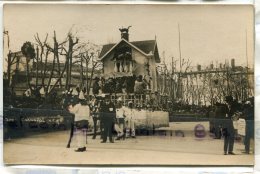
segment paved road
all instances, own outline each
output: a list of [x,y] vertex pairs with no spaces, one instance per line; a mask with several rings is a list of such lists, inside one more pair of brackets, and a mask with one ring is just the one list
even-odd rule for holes
[[[72,142],[72,147],[69,149],[65,148],[69,134],[69,131],[64,131],[39,135],[35,135],[30,137],[5,141],[4,144],[4,162],[10,164],[74,164],[78,165],[83,164],[91,165],[100,164],[119,164],[126,165],[131,164],[138,165],[142,164],[157,165],[240,165],[253,165],[254,155],[245,155],[241,153],[244,147],[242,142],[235,142],[235,152],[237,155],[231,155],[223,156],[223,139],[213,139],[208,132],[208,123],[205,122],[201,123],[206,129],[207,133],[204,138],[196,138],[193,131],[198,122],[190,123],[184,122],[182,123],[172,123],[170,129],[174,132],[171,137],[169,133],[165,136],[164,134],[152,136],[139,136],[135,139],[129,139],[118,141],[112,144],[112,143],[101,144],[99,137],[96,140],[88,139],[87,152],[79,153],[74,152],[75,148],[75,142]],[[186,135],[183,137],[174,133],[176,132],[181,131]]]

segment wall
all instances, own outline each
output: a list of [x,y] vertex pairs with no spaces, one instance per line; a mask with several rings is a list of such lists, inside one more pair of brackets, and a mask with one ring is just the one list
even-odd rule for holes
[[135,62],[133,68],[133,74],[135,74],[137,76],[141,75],[144,76],[146,72],[145,73],[145,69],[144,65],[146,61],[147,61],[145,56],[139,52],[134,49],[132,51],[132,57]]
[[[147,73],[144,66],[147,59],[145,56],[138,51],[134,49],[132,49],[132,58],[135,62],[133,68],[133,74],[137,76],[142,75],[142,76],[147,75]],[[149,60],[150,68],[150,74],[152,77],[151,87],[152,91],[156,91],[157,89],[157,79],[156,70],[156,66],[154,58],[152,58]],[[114,73],[114,61],[112,61],[113,55],[114,54],[111,54],[103,60],[104,64],[104,74],[107,75],[107,74]]]
[[155,60],[156,59],[152,58],[150,60],[150,70],[152,78],[151,88],[153,92],[158,90],[157,81],[157,80],[156,65]]
[[112,61],[113,55],[114,54],[110,54],[109,56],[104,59],[103,58],[104,68],[104,72],[102,73],[107,74],[114,72],[114,61]]

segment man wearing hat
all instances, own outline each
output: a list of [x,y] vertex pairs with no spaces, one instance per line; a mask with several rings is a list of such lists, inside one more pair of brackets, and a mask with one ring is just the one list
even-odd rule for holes
[[235,131],[234,129],[232,117],[236,111],[236,106],[233,100],[233,97],[231,96],[227,96],[225,97],[226,105],[226,116],[223,120],[223,126],[224,144],[224,155],[230,154],[231,155],[235,155],[233,151],[235,135]]
[[110,143],[114,143],[112,135],[112,132],[116,117],[116,111],[115,106],[111,101],[109,96],[105,96],[105,102],[101,104],[100,113],[100,118],[103,126],[103,130],[102,137],[103,141],[100,143],[106,143],[107,139],[108,136],[109,138]]
[[243,153],[249,154],[250,152],[250,140],[254,138],[254,98],[250,98],[245,102],[244,111],[245,118],[246,122],[245,137],[244,143],[245,145],[245,152]]

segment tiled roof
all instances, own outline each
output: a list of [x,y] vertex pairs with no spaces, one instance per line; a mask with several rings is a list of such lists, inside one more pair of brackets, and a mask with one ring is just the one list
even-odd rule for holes
[[114,45],[117,45],[115,44],[106,44],[108,45],[103,45],[102,49],[99,56],[100,58],[104,56]]
[[153,54],[156,42],[155,40],[147,40],[145,41],[141,41],[129,42],[131,43],[141,50],[147,54],[149,54],[151,51]]
[[[154,40],[146,40],[144,41],[140,41],[128,42],[132,44],[142,51],[146,54],[149,54],[151,51],[153,54],[155,47],[156,41]],[[110,44],[104,45],[100,53],[100,58],[104,56],[112,47],[116,45],[115,42],[114,44]]]

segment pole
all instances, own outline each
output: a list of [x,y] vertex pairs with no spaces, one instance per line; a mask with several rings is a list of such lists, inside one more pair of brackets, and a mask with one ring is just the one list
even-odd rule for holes
[[182,64],[182,60],[181,56],[182,58],[181,51],[181,40],[180,36],[181,38],[180,30],[180,26],[178,22],[178,31],[179,41],[178,39],[179,43],[179,58],[180,62],[179,67],[180,65],[179,69],[180,68],[179,72],[178,85],[177,91],[178,93],[177,94],[180,99],[181,97],[181,88],[180,90],[181,86],[181,78]]
[[250,94],[250,90],[249,87],[250,89],[249,80],[250,79],[248,70],[249,70],[248,56],[247,43],[247,30],[246,28],[245,33],[246,39],[245,37],[246,41],[246,55],[247,67],[246,72],[247,70],[247,87],[246,96],[247,94],[246,98],[248,98]]

